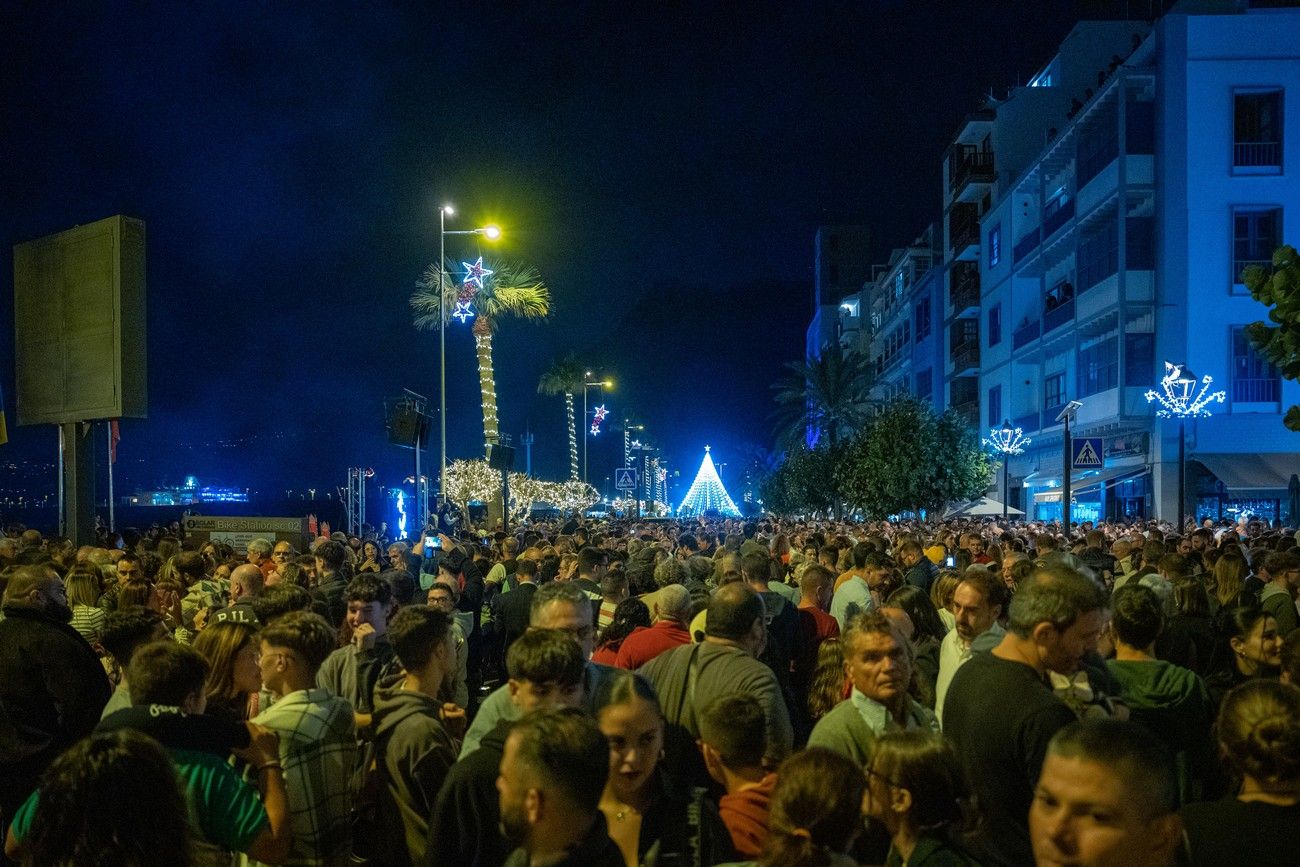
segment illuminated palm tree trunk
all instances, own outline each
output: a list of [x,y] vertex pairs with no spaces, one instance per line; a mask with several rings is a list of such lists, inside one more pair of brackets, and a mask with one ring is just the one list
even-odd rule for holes
[[567,414],[569,446],[571,469],[571,479],[577,480],[579,476],[578,452],[576,436],[574,404],[573,394],[566,392],[565,397]]
[[492,337],[490,327],[479,328],[485,321],[485,317],[480,317],[474,327],[474,334],[478,366],[482,405],[485,446],[485,454],[488,445],[499,442],[497,407],[492,359]]

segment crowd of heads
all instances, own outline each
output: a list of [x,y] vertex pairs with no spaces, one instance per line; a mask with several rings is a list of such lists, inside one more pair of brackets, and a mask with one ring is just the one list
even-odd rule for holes
[[[439,537],[438,547],[376,537],[252,538],[240,545],[184,537],[177,525],[107,535],[87,547],[18,527],[0,539],[0,593],[3,599],[0,700],[0,808],[10,857],[23,864],[73,863],[198,864],[211,847],[322,863],[367,852],[364,837],[407,840],[400,863],[438,863],[449,788],[487,796],[495,819],[455,844],[466,863],[496,863],[516,847],[537,861],[568,852],[581,863],[643,863],[647,852],[692,851],[695,865],[747,858],[759,865],[873,864],[939,850],[963,859],[935,863],[1202,864],[1214,804],[1267,802],[1300,811],[1300,554],[1295,533],[1259,524],[1172,528],[1155,522],[1060,525],[986,522],[721,520],[584,522],[577,518]],[[178,764],[178,749],[214,750],[262,805],[264,833],[242,850],[210,837]],[[372,825],[355,821],[393,738],[411,737],[413,712],[437,767],[388,771],[435,776],[397,783]],[[294,730],[275,727],[296,702],[319,719],[318,743],[336,743],[339,781],[307,783]],[[996,723],[971,733],[973,698],[1011,719],[1036,707],[1033,726],[1006,744]],[[159,731],[129,715],[140,706],[234,727]],[[975,753],[998,748],[1025,761],[984,776]],[[306,811],[317,832],[304,844],[293,817]],[[14,646],[19,640],[56,647],[44,660]],[[1275,829],[1222,825],[1221,834],[1268,835]],[[1009,692],[998,692],[1018,672],[1033,674]]]

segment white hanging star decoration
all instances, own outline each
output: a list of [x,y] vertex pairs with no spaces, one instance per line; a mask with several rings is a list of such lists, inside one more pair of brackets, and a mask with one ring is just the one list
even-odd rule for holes
[[463,324],[475,316],[470,302],[466,301],[458,301],[454,310],[451,315]]
[[474,264],[462,262],[462,265],[466,272],[464,283],[466,285],[474,284],[480,291],[483,287],[483,278],[491,275],[495,272],[485,268],[483,264],[483,257],[480,256]]

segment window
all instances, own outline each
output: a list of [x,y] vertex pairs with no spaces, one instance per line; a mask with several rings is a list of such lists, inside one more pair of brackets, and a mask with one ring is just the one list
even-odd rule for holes
[[1113,217],[1108,219],[1100,226],[1087,231],[1080,242],[1077,258],[1077,274],[1080,291],[1085,291],[1118,271],[1118,224]]
[[916,374],[915,381],[915,392],[917,397],[926,400],[931,399],[933,386],[933,373],[932,369],[927,369]]
[[1118,338],[1113,336],[1079,349],[1077,365],[1077,389],[1080,397],[1087,397],[1117,387],[1118,383]]
[[990,269],[995,267],[1000,263],[1001,249],[1001,231],[1000,222],[991,228],[988,235],[988,266]]
[[1155,366],[1154,333],[1127,333],[1125,337],[1125,360],[1124,385],[1130,387],[1148,387],[1155,385]]
[[1002,391],[1000,385],[992,387],[988,391],[988,424],[990,428],[996,428],[1000,426],[1002,422],[1002,414],[1001,397]]
[[1233,364],[1230,398],[1235,403],[1278,403],[1280,396],[1280,380],[1278,371],[1268,360],[1263,357],[1249,339],[1244,326],[1234,326],[1231,332]]
[[1233,261],[1232,284],[1241,284],[1241,272],[1250,265],[1270,265],[1274,251],[1281,245],[1281,231],[1282,213],[1280,208],[1236,208],[1233,212]]
[[1099,107],[1080,132],[1077,145],[1077,187],[1081,189],[1115,159],[1118,155],[1118,140],[1117,109],[1114,103],[1107,103]]
[[1234,142],[1233,167],[1251,169],[1281,169],[1282,100],[1283,94],[1282,89],[1237,91],[1234,95]]
[[1126,267],[1130,270],[1153,270],[1155,265],[1154,236],[1154,219],[1148,216],[1138,217],[1129,216],[1126,220],[1125,228],[1126,234]]
[[1065,376],[1064,371],[1047,376],[1044,380],[1044,401],[1045,415],[1049,414],[1054,415],[1056,411],[1065,404]]
[[1134,101],[1126,104],[1126,152],[1130,154],[1147,155],[1154,153],[1155,126],[1154,121],[1154,101]]
[[988,312],[988,339],[990,347],[1000,344],[1002,332],[1001,325],[1001,307],[1000,303],[991,307]]
[[917,300],[914,311],[914,331],[916,340],[919,341],[929,336],[932,328],[931,319],[931,301],[929,296]]

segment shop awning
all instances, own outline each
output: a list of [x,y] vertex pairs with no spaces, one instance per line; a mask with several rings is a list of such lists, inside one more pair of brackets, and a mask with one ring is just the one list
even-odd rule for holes
[[1300,453],[1262,453],[1214,454],[1196,453],[1188,459],[1199,462],[1231,491],[1286,491],[1291,474],[1300,472]]
[[[1139,464],[1120,467],[1107,468],[1093,474],[1071,476],[1072,496],[1093,491],[1101,485],[1109,482],[1125,479],[1146,472],[1148,468],[1146,464]],[[1055,470],[1045,469],[1026,477],[1026,482],[1030,481],[1036,476],[1052,478],[1060,475],[1059,465]],[[1059,490],[1059,486],[1035,495],[1037,496]]]

